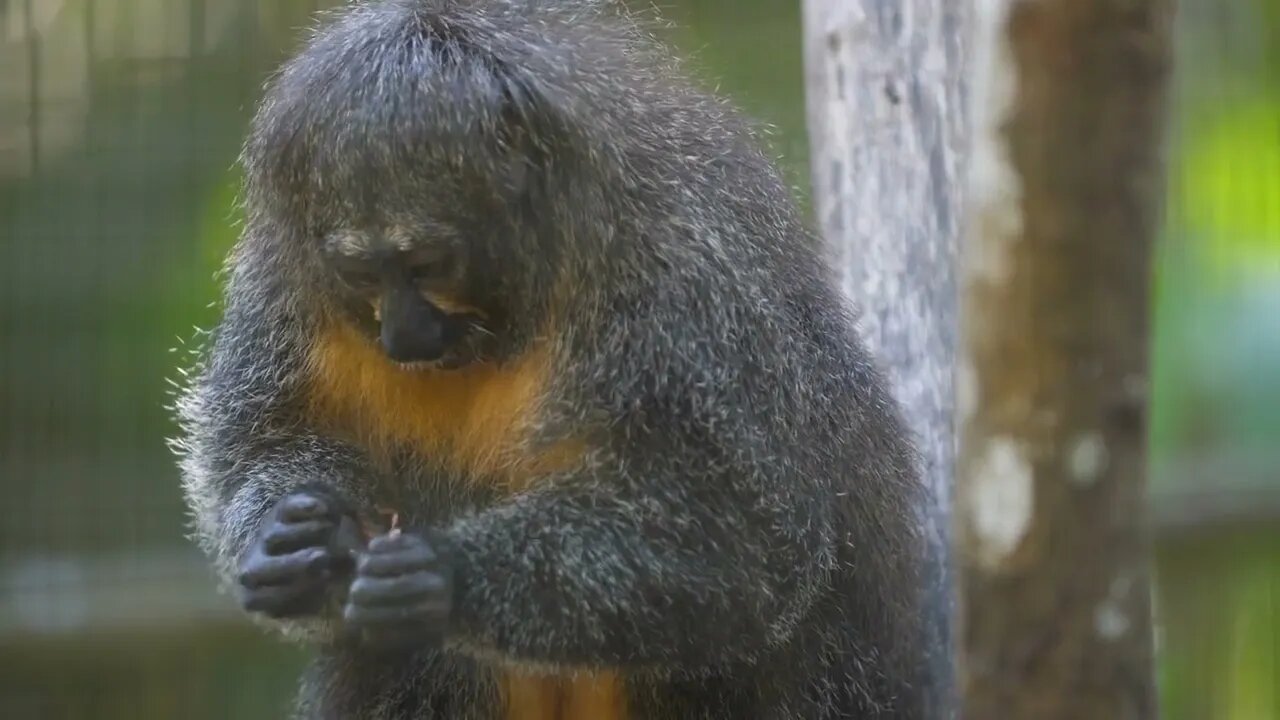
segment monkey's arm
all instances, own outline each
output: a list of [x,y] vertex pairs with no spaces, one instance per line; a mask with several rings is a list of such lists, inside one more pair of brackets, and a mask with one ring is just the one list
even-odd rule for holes
[[[290,618],[281,628],[296,636],[315,637],[329,634],[336,608],[324,613],[315,607],[334,558],[340,559],[339,530],[350,530],[343,520],[359,497],[354,479],[360,477],[365,464],[352,448],[309,432],[297,409],[304,326],[280,304],[238,289],[242,279],[233,274],[228,306],[194,382],[180,396],[177,408],[183,431],[178,443],[185,495],[193,515],[196,539],[213,561],[223,582],[238,593],[245,608],[279,620]],[[310,501],[296,495],[305,491]]]
[[622,479],[619,468],[596,470],[614,477],[578,476],[450,527],[442,537],[456,583],[449,625],[452,642],[462,649],[516,660],[591,666],[620,666],[698,669],[747,658],[784,639],[806,609],[833,559],[830,513],[807,479],[764,474],[763,469],[740,468],[718,473],[691,457],[673,457],[643,470],[670,476]]
[[351,478],[357,476],[359,463],[350,450],[331,441],[308,434],[277,441],[270,447],[242,446],[234,449],[211,442],[184,459],[186,492],[193,511],[198,540],[213,559],[223,580],[230,584],[236,584],[241,563],[272,517],[272,511],[288,496],[303,491],[329,495],[334,502],[334,511],[344,515],[352,505]]

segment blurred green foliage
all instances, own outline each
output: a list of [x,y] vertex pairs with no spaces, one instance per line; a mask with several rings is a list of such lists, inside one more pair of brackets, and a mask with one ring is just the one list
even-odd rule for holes
[[[1155,498],[1197,488],[1219,497],[1240,496],[1246,506],[1258,489],[1280,486],[1280,247],[1280,86],[1274,82],[1280,69],[1280,1],[1258,0],[1230,4],[1213,0],[1181,2],[1166,228],[1158,263],[1153,381],[1152,442]],[[1157,556],[1157,614],[1163,715],[1171,720],[1274,720],[1280,717],[1280,535],[1272,522],[1163,537]],[[1224,471],[1211,476],[1178,477],[1191,458]]]

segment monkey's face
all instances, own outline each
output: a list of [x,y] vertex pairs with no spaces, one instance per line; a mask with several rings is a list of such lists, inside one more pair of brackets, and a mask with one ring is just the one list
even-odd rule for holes
[[389,359],[402,366],[452,368],[477,360],[482,354],[483,343],[478,341],[488,334],[485,313],[460,299],[465,262],[459,246],[442,233],[412,232],[400,228],[374,231],[344,231],[332,234],[323,242],[323,259],[336,278],[343,306],[353,323],[381,346]]

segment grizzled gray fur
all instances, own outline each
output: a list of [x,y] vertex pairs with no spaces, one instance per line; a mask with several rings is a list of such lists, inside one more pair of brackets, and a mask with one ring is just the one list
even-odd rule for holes
[[[384,0],[357,4],[335,16],[270,83],[245,149],[247,227],[229,262],[224,315],[179,401],[181,469],[199,540],[231,588],[260,530],[286,495],[314,487],[354,516],[385,503],[399,508],[407,528],[427,528],[451,571],[451,606],[443,641],[391,654],[368,649],[345,633],[335,605],[286,619],[257,618],[316,648],[299,699],[299,717],[361,720],[422,718],[499,719],[496,673],[502,667],[622,670],[632,720],[919,718],[918,573],[924,544],[912,509],[923,497],[916,462],[882,376],[855,337],[853,322],[818,239],[803,223],[788,191],[753,130],[728,104],[699,90],[640,25],[607,3],[587,0]],[[540,340],[551,347],[554,381],[536,419],[538,442],[573,437],[591,441],[583,462],[510,495],[405,447],[392,468],[370,462],[367,449],[326,434],[306,413],[307,352],[324,322],[342,311],[320,253],[321,238],[372,227],[370,217],[451,235],[465,248],[465,297],[492,319],[483,361],[503,364]]]

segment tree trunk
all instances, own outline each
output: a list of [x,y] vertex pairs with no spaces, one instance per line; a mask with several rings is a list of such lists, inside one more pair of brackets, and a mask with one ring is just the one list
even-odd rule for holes
[[962,268],[963,319],[958,384],[961,434],[957,502],[963,638],[961,664],[964,717],[968,720],[1095,720],[1155,718],[1148,559],[1144,509],[1150,264],[1162,193],[1162,139],[1170,58],[1171,0],[989,0],[978,4],[972,202]]
[[808,111],[813,162],[814,204],[820,226],[844,272],[845,288],[862,308],[861,331],[887,372],[918,440],[934,496],[922,519],[931,532],[928,616],[931,655],[926,682],[928,717],[942,719],[952,716],[952,592],[948,569],[951,483],[954,441],[952,421],[956,291],[953,267],[960,215],[966,121],[965,111],[967,3],[930,0],[806,0],[804,6]]

